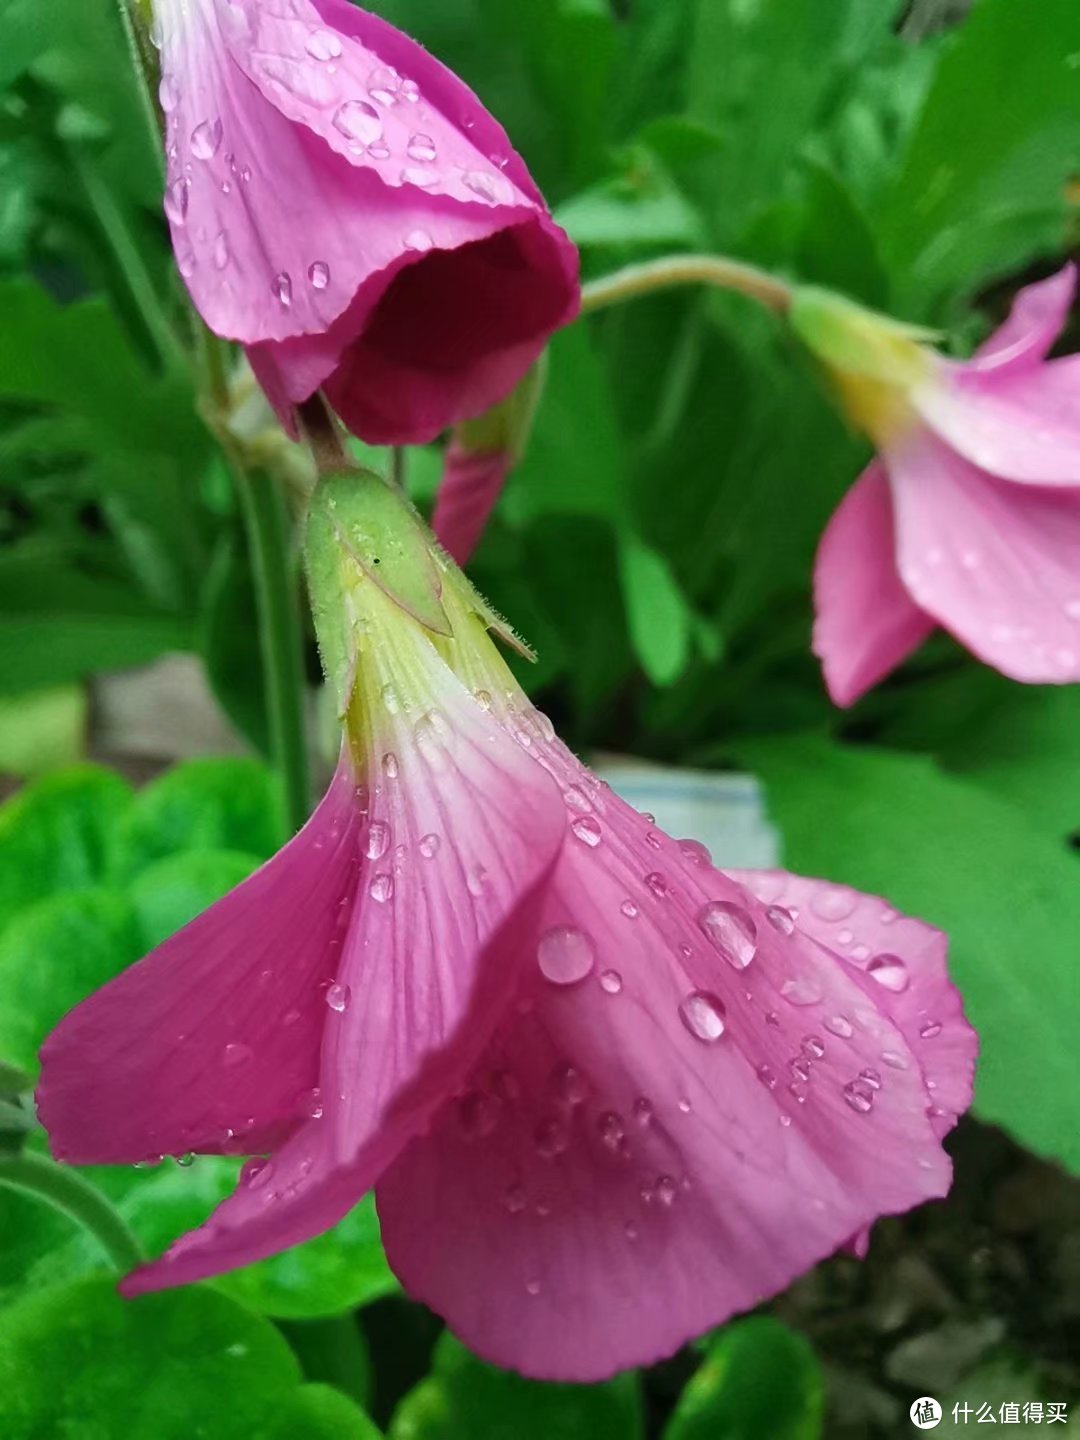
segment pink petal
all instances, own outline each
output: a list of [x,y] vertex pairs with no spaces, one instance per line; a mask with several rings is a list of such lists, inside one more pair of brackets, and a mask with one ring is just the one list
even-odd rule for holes
[[1026,368],[1045,357],[1064,328],[1074,299],[1076,287],[1076,266],[1070,262],[1052,276],[1021,289],[1015,297],[1008,318],[980,347],[968,368],[984,374]]
[[246,881],[132,967],[70,1012],[45,1041],[37,1101],[55,1156],[76,1163],[133,1163],[168,1153],[257,1151],[277,1143],[300,1124],[299,1098],[317,1083],[325,1013],[325,987],[334,979],[336,933],[352,904],[355,858],[364,819],[348,769],[341,768],[311,821],[289,844]]
[[918,605],[988,664],[1015,679],[1031,683],[1059,683],[1080,679],[1080,494],[1013,486],[981,471],[927,433],[916,437],[889,457],[902,579]]
[[[388,1257],[409,1292],[434,1307],[470,1347],[489,1360],[544,1378],[588,1381],[666,1356],[687,1338],[772,1294],[878,1217],[946,1193],[951,1170],[926,1111],[931,1100],[913,1044],[890,1016],[886,992],[852,964],[790,928],[792,922],[706,863],[698,846],[671,841],[602,787],[559,746],[550,745],[542,757],[563,783],[572,826],[537,933],[530,940],[533,983],[475,1068],[468,1087],[384,1174],[376,1191]],[[926,946],[922,927],[901,937]],[[921,985],[922,962],[911,970],[911,985]],[[945,1002],[935,982],[931,1003]]]
[[459,565],[465,565],[476,547],[502,489],[512,462],[506,451],[471,451],[454,439],[447,447],[432,523],[437,538],[444,548]]
[[[418,627],[411,627],[373,655],[389,716],[365,727],[367,750],[356,762],[368,779],[368,824],[355,856],[357,888],[335,971],[335,990],[319,996],[325,1019],[318,1087],[307,1095],[306,1121],[274,1156],[218,1208],[207,1223],[124,1283],[128,1295],[179,1284],[251,1262],[317,1234],[341,1218],[454,1089],[487,1042],[519,981],[523,963],[518,934],[534,925],[538,899],[563,839],[565,819],[558,791],[549,778],[452,677]],[[424,694],[437,697],[438,708],[424,709]]]
[[900,663],[933,629],[933,621],[913,603],[897,572],[892,504],[885,469],[879,460],[866,469],[838,507],[825,532],[817,554],[814,577],[815,617],[813,651],[822,660],[827,688],[834,703],[847,708]]
[[[374,442],[418,441],[502,398],[538,354],[551,330],[573,316],[577,299],[577,252],[547,214],[522,164],[474,96],[412,41],[348,5],[332,7],[343,29],[332,29],[308,0],[290,0],[272,9],[249,0],[198,0],[189,7],[162,7],[168,169],[166,204],[181,272],[204,319],[216,332],[252,345],[253,366],[288,426],[292,409],[330,377],[353,341],[363,353],[350,354],[332,388],[344,419]],[[482,327],[460,322],[469,287],[477,288],[476,314],[488,315]],[[455,279],[456,306],[442,304],[447,269]],[[421,75],[425,88],[420,99],[411,76]],[[481,305],[494,299],[500,306],[490,315]]]

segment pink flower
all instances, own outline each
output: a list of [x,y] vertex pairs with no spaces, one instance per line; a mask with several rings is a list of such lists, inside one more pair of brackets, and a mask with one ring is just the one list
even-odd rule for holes
[[826,361],[853,417],[873,436],[880,452],[843,501],[823,537],[815,570],[815,651],[823,662],[828,691],[837,705],[851,705],[941,625],[981,659],[1017,681],[1059,684],[1080,679],[1080,357],[1044,360],[1068,315],[1077,277],[1071,264],[1055,276],[1020,291],[1008,320],[968,363],[947,361],[864,312],[818,300],[805,337]]
[[349,427],[372,443],[421,443],[461,419],[480,413],[507,394],[540,353],[549,334],[577,313],[577,252],[556,224],[502,129],[465,85],[418,45],[382,20],[339,0],[155,0],[163,73],[160,94],[167,125],[166,207],[178,263],[198,310],[213,331],[246,344],[251,364],[287,427],[293,426],[292,407],[321,388]]
[[396,547],[383,545],[369,494],[352,524],[347,480],[324,482],[326,532],[354,620],[328,615],[317,555],[311,569],[324,656],[343,701],[348,739],[334,784],[308,827],[260,872],[63,1020],[44,1046],[39,1108],[57,1154],[74,1162],[132,1161],[165,1152],[238,1150],[261,1155],[209,1221],[123,1283],[127,1295],[192,1281],[256,1260],[327,1229],[374,1185],[389,1259],[409,1293],[433,1306],[477,1354],[535,1376],[589,1381],[668,1354],[688,1337],[767,1297],[885,1215],[947,1193],[951,1167],[939,1141],[969,1102],[975,1042],[946,974],[944,936],[854,891],[776,873],[723,875],[698,843],[670,839],[606,788],[566,748],[518,688],[484,631],[493,617],[462,576],[438,555],[425,602],[422,562],[403,528]]
[[513,463],[513,456],[505,449],[469,450],[456,438],[447,445],[443,471],[432,519],[432,530],[449,555],[460,565],[465,565],[478,544]]

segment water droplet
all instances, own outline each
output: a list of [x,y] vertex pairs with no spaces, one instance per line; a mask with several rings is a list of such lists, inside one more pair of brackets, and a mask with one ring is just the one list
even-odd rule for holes
[[677,1195],[677,1185],[673,1177],[666,1175],[660,1175],[657,1180],[654,1189],[654,1195],[657,1200],[666,1207],[672,1207]]
[[287,308],[292,304],[292,284],[290,276],[285,272],[281,272],[275,278],[272,285],[272,292],[282,307]]
[[695,866],[712,867],[712,858],[709,849],[701,842],[695,839],[683,839],[678,842],[679,851],[689,863]]
[[846,1103],[853,1109],[860,1113],[867,1113],[872,1109],[873,1101],[873,1093],[869,1088],[857,1081],[852,1081],[845,1085],[842,1092]]
[[747,911],[738,905],[723,901],[715,901],[707,904],[699,911],[697,919],[699,926],[730,966],[738,970],[745,969],[755,957],[757,928],[753,919]]
[[779,1117],[779,1121],[780,1125],[786,1128],[791,1126],[792,1120],[791,1116],[783,1112]]
[[820,985],[813,979],[809,977],[789,979],[783,983],[780,990],[781,996],[793,1006],[807,1006],[818,1003],[822,998],[822,991]]
[[925,1040],[934,1038],[940,1034],[943,1028],[941,1023],[936,1021],[930,1021],[923,1025],[919,1031],[920,1037]]
[[185,225],[188,208],[190,193],[190,182],[184,178],[180,178],[172,183],[166,188],[164,196],[164,211],[171,223],[177,226]]
[[336,34],[326,30],[316,30],[308,38],[305,46],[307,53],[317,60],[322,61],[327,61],[340,57],[342,53],[342,45]]
[[544,977],[553,984],[570,985],[582,981],[592,970],[595,964],[595,948],[589,935],[575,927],[557,926],[547,931],[540,940],[537,951],[538,965]]
[[231,1068],[249,1061],[253,1057],[253,1052],[250,1046],[240,1043],[231,1043],[224,1046],[223,1059],[225,1066]]
[[627,1239],[632,1242],[638,1238],[639,1232],[638,1227],[631,1222],[626,1222],[624,1226],[624,1233]]
[[602,834],[599,822],[591,816],[580,816],[573,821],[570,828],[577,839],[590,847],[596,847],[601,842]]
[[368,832],[365,854],[370,860],[379,860],[386,852],[390,842],[390,826],[385,822],[376,820],[371,822]]
[[458,1100],[457,1113],[459,1129],[465,1139],[472,1141],[484,1138],[493,1132],[498,1122],[498,1105],[492,1098],[477,1090],[468,1092]]
[[875,956],[868,964],[866,973],[886,989],[894,993],[900,993],[907,989],[910,979],[905,963],[898,955],[887,953],[883,953]]
[[639,914],[639,910],[636,904],[628,898],[620,904],[620,911],[623,916],[628,919],[635,919]]
[[447,762],[445,743],[450,733],[446,720],[439,711],[431,710],[419,718],[414,726],[414,735],[418,749],[422,757],[431,769],[438,770],[444,769]]
[[904,1070],[908,1069],[908,1062],[906,1058],[902,1053],[890,1050],[882,1051],[881,1060],[893,1069]]
[[381,67],[371,72],[368,81],[368,94],[379,104],[388,107],[396,105],[401,87],[401,80],[396,70],[388,67]]
[[811,899],[810,907],[814,914],[823,919],[831,921],[839,921],[848,918],[856,908],[858,897],[854,892],[844,887],[826,886],[816,891]]
[[521,1214],[527,1206],[527,1198],[523,1187],[519,1184],[511,1184],[504,1193],[504,1206],[511,1215]]
[[809,1035],[802,1038],[801,1048],[804,1055],[811,1059],[821,1059],[825,1054],[825,1046],[819,1036]]
[[343,1013],[348,1007],[351,997],[351,991],[349,985],[334,983],[328,989],[326,995],[326,1003],[331,1010],[337,1013]]
[[633,1114],[636,1121],[643,1126],[649,1125],[654,1117],[654,1106],[647,1097],[641,1096],[634,1101]]
[[689,1099],[682,1096],[678,1102],[678,1109],[683,1115],[691,1113],[692,1109],[692,1105]]
[[714,993],[703,991],[693,991],[679,1005],[679,1016],[686,1029],[697,1039],[707,1043],[718,1041],[725,1032],[725,1007]]
[[167,114],[173,111],[179,103],[180,95],[179,88],[174,78],[166,73],[161,79],[158,91],[159,99],[162,110]]
[[808,1060],[804,1058],[796,1058],[789,1062],[789,1069],[797,1081],[808,1082],[811,1078],[812,1071],[811,1066]]
[[179,272],[184,279],[190,279],[197,267],[195,257],[191,250],[187,250],[178,255],[178,266]]
[[437,152],[434,140],[427,134],[419,133],[411,136],[408,143],[406,153],[410,159],[420,162],[430,162],[436,160]]
[[823,1023],[825,1028],[832,1034],[842,1038],[850,1038],[854,1032],[853,1025],[842,1015],[835,1015],[825,1019]]
[[880,1073],[871,1067],[867,1067],[859,1072],[859,1080],[863,1082],[873,1090],[880,1090],[882,1082]]
[[244,165],[240,171],[240,177],[243,182],[247,183],[251,181],[253,173],[251,167],[248,165]]
[[474,696],[480,708],[486,712],[491,710],[493,701],[491,693],[484,689],[479,689],[474,692]]
[[571,1063],[565,1062],[556,1066],[552,1074],[551,1082],[558,1098],[568,1106],[573,1107],[583,1103],[589,1092],[587,1083],[579,1071]]
[[535,1298],[541,1293],[541,1282],[537,1279],[530,1279],[525,1282],[525,1290],[528,1295]]
[[607,1149],[617,1153],[625,1137],[625,1128],[620,1115],[612,1110],[602,1114],[597,1121],[597,1132],[601,1141]]
[[775,1074],[770,1066],[764,1063],[757,1066],[756,1073],[760,1081],[770,1090],[775,1089],[777,1082]]
[[440,177],[437,171],[418,166],[405,166],[400,173],[401,183],[411,185],[424,190],[429,190],[434,188],[439,184]]
[[487,203],[494,205],[500,203],[499,190],[504,184],[500,179],[498,183],[494,177],[482,171],[463,171],[461,178],[463,184],[475,195]]
[[385,143],[378,141],[368,146],[368,153],[369,157],[381,161],[389,159],[391,152]]
[[333,127],[341,134],[350,140],[363,145],[370,145],[382,138],[383,126],[381,119],[373,106],[364,101],[348,100],[338,107],[332,119]]
[[[425,230],[417,228],[410,231],[406,234],[404,241],[405,249],[413,252],[426,253],[433,248],[434,242],[430,234]],[[486,708],[490,708],[490,695],[488,704]],[[480,694],[485,692],[478,692],[478,699]]]
[[618,995],[623,989],[623,980],[621,975],[617,970],[607,969],[600,974],[599,981],[601,987],[608,995]]
[[581,813],[591,810],[590,801],[579,787],[571,785],[565,788],[563,792],[564,800],[568,808]]
[[466,874],[466,886],[470,894],[477,898],[481,897],[485,892],[489,873],[481,866],[469,868]]
[[379,903],[385,903],[392,897],[394,889],[393,877],[389,873],[381,872],[374,877],[369,888],[369,893],[372,899]]
[[650,891],[661,900],[667,898],[669,894],[668,882],[663,874],[659,872],[653,872],[645,876],[645,882]]
[[553,1158],[565,1151],[569,1143],[569,1135],[564,1125],[558,1119],[548,1118],[539,1123],[534,1132],[534,1141],[537,1152],[544,1158]]
[[321,1119],[324,1113],[324,1108],[321,1097],[321,1090],[316,1087],[305,1093],[301,1100],[301,1113],[312,1119]]
[[[646,843],[652,848],[656,850],[660,850],[662,843],[662,838],[659,832],[650,829],[646,834],[645,839]],[[643,816],[652,824],[654,817],[647,813]]]
[[419,87],[415,81],[406,79],[401,82],[400,91],[402,97],[409,103],[418,103],[420,94]]
[[239,1184],[249,1188],[259,1188],[259,1185],[264,1184],[270,1179],[269,1161],[261,1158],[253,1158],[246,1161],[239,1172]]
[[218,119],[203,121],[194,128],[190,137],[190,145],[193,156],[202,161],[209,161],[217,152],[221,144],[223,133],[222,121]]
[[431,859],[437,854],[441,844],[440,837],[436,834],[430,833],[423,836],[420,841],[418,847],[420,853],[424,858]]
[[215,238],[212,255],[215,268],[222,271],[229,262],[230,254],[227,235],[225,231],[220,231]]
[[188,1152],[175,1158],[177,1165],[183,1168],[190,1168],[194,1163],[196,1157],[193,1152]]
[[311,287],[317,291],[322,291],[326,289],[330,280],[330,271],[328,265],[322,261],[316,261],[308,268],[308,276]]
[[790,936],[794,931],[795,925],[791,912],[781,906],[769,906],[766,910],[766,919],[773,928],[785,936]]

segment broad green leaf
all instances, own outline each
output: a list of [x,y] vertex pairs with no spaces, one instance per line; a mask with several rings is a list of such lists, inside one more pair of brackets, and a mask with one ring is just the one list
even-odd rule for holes
[[247,551],[238,536],[226,534],[221,537],[208,573],[202,597],[202,614],[198,632],[198,644],[214,694],[231,721],[264,756],[271,752],[265,697],[265,684],[252,577]]
[[200,759],[182,762],[140,792],[116,835],[117,873],[129,877],[156,861],[179,851],[230,850],[265,858],[274,852],[283,839],[278,784],[269,770],[257,760],[237,759]]
[[131,790],[118,776],[102,768],[85,766],[48,776],[24,788],[0,808],[0,930],[11,923],[23,908],[65,890],[86,890],[98,886],[104,878],[112,833],[131,805]]
[[807,1340],[771,1317],[757,1316],[728,1325],[710,1341],[702,1365],[687,1384],[664,1431],[664,1440],[781,1440],[815,1440],[823,1434],[824,1388],[820,1367]]
[[297,1360],[275,1327],[222,1294],[201,1285],[125,1302],[116,1292],[114,1277],[95,1277],[42,1290],[0,1311],[0,1429],[7,1440],[41,1440],[45,1437],[76,1436],[104,1440],[234,1440],[239,1434],[250,1440],[366,1440],[378,1433],[345,1397],[318,1387],[315,1396],[305,1396]]
[[625,174],[605,181],[572,197],[557,210],[555,217],[579,246],[607,247],[619,250],[652,247],[703,248],[707,243],[702,217],[659,165],[650,162],[646,151],[634,149]]
[[67,1011],[117,974],[142,953],[135,913],[129,900],[121,893],[100,889],[55,895],[21,911],[0,934],[0,1059],[32,1075],[37,1073],[37,1052],[45,1037]]
[[131,895],[135,910],[143,949],[148,951],[170,936],[248,877],[262,863],[260,857],[231,850],[209,849],[194,849],[169,856],[149,865],[137,875],[131,886]]
[[[978,0],[969,17],[950,37],[904,160],[882,205],[879,230],[890,269],[903,282],[903,311],[913,319],[934,314],[949,286],[971,292],[991,270],[1016,269],[1040,250],[1060,248],[1065,236],[1065,181],[1075,171],[1080,142],[1080,83],[1075,56],[1080,53],[1080,8],[1071,0],[1041,0],[1036,8],[1020,0]],[[1019,228],[1007,222],[1019,216],[1026,217]]]
[[27,777],[32,777],[77,762],[83,755],[87,714],[87,697],[82,687],[71,684],[30,691],[16,696],[0,696],[0,772]]
[[393,1417],[389,1432],[390,1440],[555,1440],[639,1440],[643,1433],[640,1396],[636,1376],[626,1375],[604,1384],[587,1386],[543,1383],[526,1380],[511,1372],[496,1369],[475,1358],[447,1332],[437,1344],[432,1374],[404,1398]]
[[662,686],[670,684],[682,673],[688,660],[693,616],[666,560],[629,531],[619,539],[619,568],[631,639],[645,673],[653,683]]
[[940,926],[950,936],[950,971],[963,996],[966,1013],[981,1037],[975,1103],[981,1118],[1002,1125],[1037,1152],[1080,1170],[1080,1136],[1075,1117],[1075,1038],[1080,1028],[1080,973],[1075,962],[1075,935],[1080,932],[1080,858],[1052,840],[1019,808],[966,781],[947,776],[925,758],[807,738],[744,741],[738,753],[764,780],[770,814],[782,831],[785,865],[798,873],[826,878],[886,897],[901,910]]

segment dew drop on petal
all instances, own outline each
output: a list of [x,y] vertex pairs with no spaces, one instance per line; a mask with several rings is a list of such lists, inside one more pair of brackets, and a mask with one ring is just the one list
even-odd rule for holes
[[372,899],[379,903],[385,903],[392,897],[394,888],[393,877],[388,873],[383,872],[374,877],[369,888],[369,893]]
[[340,57],[342,53],[342,45],[337,35],[327,30],[316,30],[308,38],[305,46],[307,53],[317,60],[322,61],[328,61]]
[[401,79],[396,70],[388,67],[382,67],[373,71],[368,78],[368,94],[379,104],[388,107],[396,105],[401,87]]
[[867,965],[866,973],[878,983],[891,992],[900,993],[907,989],[910,979],[906,965],[899,956],[889,953],[884,953],[875,956]]
[[821,1059],[825,1054],[825,1046],[819,1036],[809,1035],[802,1038],[801,1049],[804,1055],[810,1059]]
[[162,109],[167,115],[175,109],[179,102],[180,94],[178,85],[173,77],[167,74],[161,78],[158,91],[159,101]]
[[623,916],[628,919],[635,919],[639,914],[639,910],[636,904],[628,898],[620,904],[620,911]]
[[633,1114],[636,1121],[643,1126],[650,1124],[654,1116],[654,1108],[652,1103],[647,1097],[641,1096],[634,1101]]
[[825,1019],[823,1023],[825,1028],[832,1034],[842,1038],[851,1038],[854,1032],[852,1024],[842,1015],[834,1015]]
[[770,1090],[775,1089],[777,1082],[775,1074],[769,1065],[762,1063],[757,1066],[756,1073],[759,1080]]
[[216,154],[221,145],[223,133],[222,123],[219,118],[212,121],[206,120],[197,125],[193,130],[190,137],[190,143],[192,154],[201,161],[208,161]]
[[846,1103],[854,1110],[863,1114],[867,1113],[872,1109],[873,1101],[873,1093],[869,1088],[857,1081],[852,1081],[845,1085],[842,1092]]
[[408,142],[406,153],[410,159],[419,162],[431,162],[436,159],[437,151],[434,140],[427,134],[419,133],[411,136]]
[[380,859],[387,851],[390,840],[390,826],[385,822],[376,820],[371,822],[367,835],[366,852],[367,858],[374,860]]
[[212,255],[215,268],[219,270],[225,269],[229,261],[230,255],[227,233],[223,230],[219,232],[214,241]]
[[559,985],[575,984],[585,979],[595,966],[595,947],[589,935],[580,929],[568,926],[558,926],[550,929],[541,937],[537,951],[537,959],[541,972],[549,982]]
[[316,261],[308,268],[308,278],[312,288],[318,291],[324,291],[330,283],[330,271],[328,265],[322,261]]
[[588,1094],[588,1086],[583,1076],[571,1063],[563,1062],[555,1067],[551,1079],[552,1086],[558,1099],[570,1107],[574,1107],[584,1102]]
[[253,1052],[250,1046],[240,1043],[231,1043],[224,1046],[223,1059],[225,1066],[231,1068],[249,1061],[253,1057]]
[[568,808],[582,813],[589,811],[591,807],[588,799],[579,787],[571,785],[565,788],[563,792],[564,801]]
[[757,928],[753,919],[745,909],[738,905],[722,901],[715,901],[707,904],[700,910],[697,917],[699,926],[729,965],[738,970],[745,969],[755,957]]
[[166,188],[164,196],[164,210],[167,217],[174,225],[181,226],[185,224],[188,210],[190,191],[190,182],[184,178],[180,178],[172,183]]
[[572,833],[580,841],[590,847],[596,847],[602,839],[602,834],[599,822],[591,816],[583,815],[575,819],[571,824]]
[[679,851],[689,863],[696,866],[711,867],[712,861],[711,853],[703,843],[695,839],[683,839],[678,842]]
[[665,876],[660,872],[652,872],[645,876],[645,883],[650,890],[657,898],[664,899],[669,896],[669,887]]
[[381,139],[383,132],[383,123],[375,108],[365,101],[348,100],[338,107],[334,114],[332,121],[333,127],[341,134],[350,140],[369,145]]
[[349,985],[334,983],[328,989],[326,995],[326,1003],[331,1010],[337,1013],[343,1013],[348,1007],[351,997],[351,991]]
[[469,868],[466,874],[466,887],[471,895],[475,898],[481,897],[486,892],[488,877],[488,872],[481,866]]
[[436,834],[430,833],[423,836],[420,841],[418,847],[420,853],[424,858],[431,859],[437,854],[441,844],[440,837]]
[[779,906],[770,906],[765,910],[766,918],[770,925],[782,935],[789,936],[794,932],[795,926],[794,920],[789,910]]
[[670,1175],[660,1175],[657,1180],[653,1192],[656,1199],[664,1206],[670,1208],[673,1204],[677,1195],[677,1186],[675,1180]]
[[919,1032],[920,1038],[925,1040],[934,1038],[940,1034],[943,1028],[941,1023],[936,1021],[930,1021],[923,1025]]
[[848,918],[856,907],[858,897],[854,892],[844,887],[826,886],[816,891],[811,900],[810,908],[821,920],[838,921]]
[[418,228],[408,232],[403,240],[405,249],[413,252],[426,253],[433,248],[434,242],[431,236],[427,231]]
[[890,1050],[882,1051],[881,1060],[893,1069],[904,1070],[908,1068],[908,1062],[905,1056],[900,1052]]
[[534,1298],[541,1293],[541,1282],[537,1279],[533,1278],[526,1281],[524,1289],[529,1296]]
[[177,1157],[176,1160],[177,1165],[183,1168],[190,1168],[194,1163],[196,1157],[193,1152],[188,1152]]
[[261,1158],[253,1158],[246,1161],[239,1172],[239,1183],[243,1186],[250,1188],[258,1188],[260,1184],[265,1184],[270,1178],[269,1162]]
[[620,1115],[612,1110],[602,1114],[597,1121],[597,1132],[601,1141],[606,1148],[617,1153],[625,1138],[625,1128]]
[[705,991],[693,991],[679,1005],[679,1016],[684,1026],[696,1039],[708,1043],[718,1041],[725,1032],[725,1007],[715,994]]
[[521,1184],[511,1184],[504,1193],[503,1202],[506,1210],[513,1215],[522,1213],[528,1204],[526,1194]]
[[539,1123],[534,1132],[534,1142],[537,1152],[544,1158],[554,1158],[565,1151],[569,1144],[569,1134],[562,1122],[554,1118],[548,1118]]
[[397,757],[393,752],[387,752],[382,756],[381,767],[384,774],[387,778],[392,780],[397,778],[399,774],[399,765]]
[[285,272],[281,272],[275,276],[272,286],[272,293],[284,309],[290,307],[292,302],[292,284],[290,276]]
[[783,983],[780,992],[782,997],[790,1004],[794,1006],[807,1006],[819,1003],[822,998],[822,990],[816,981],[809,977],[788,979]]
[[623,980],[621,974],[613,969],[607,969],[600,974],[599,983],[604,992],[610,995],[618,995],[623,989]]

